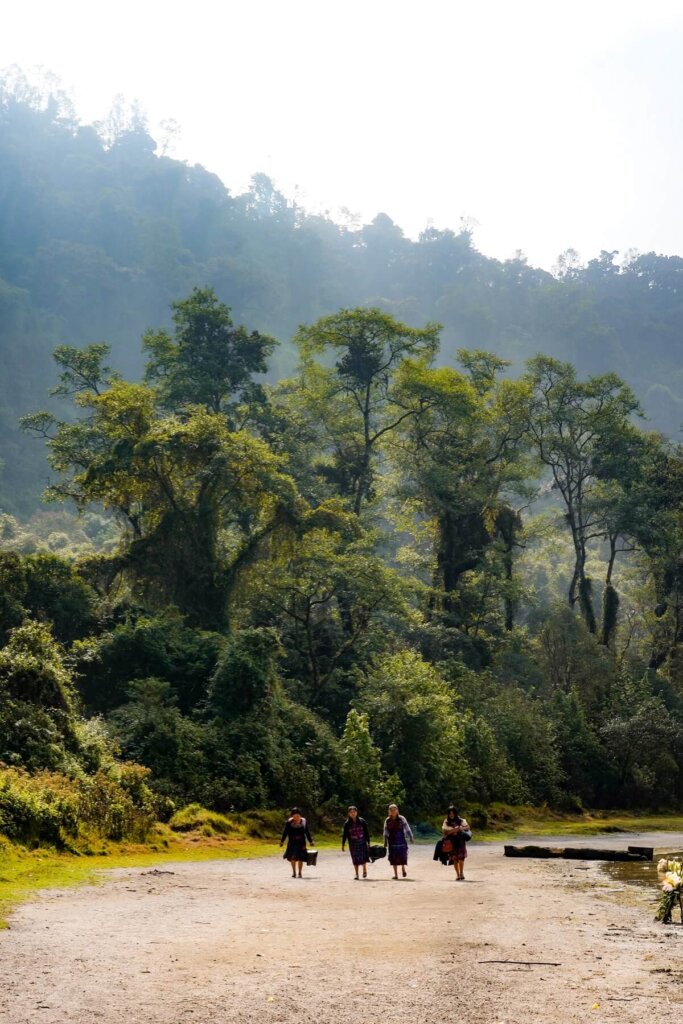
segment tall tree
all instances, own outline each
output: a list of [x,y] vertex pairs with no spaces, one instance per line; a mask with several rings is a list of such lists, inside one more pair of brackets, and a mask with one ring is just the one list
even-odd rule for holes
[[254,376],[266,373],[268,357],[276,344],[274,340],[255,331],[248,334],[245,327],[233,325],[229,307],[220,302],[211,288],[195,288],[188,299],[172,303],[175,332],[173,336],[165,330],[149,331],[143,336],[143,346],[150,356],[146,369],[146,380],[155,384],[160,401],[171,410],[197,404],[214,413],[225,413],[232,426],[245,417],[238,417],[237,406],[263,401],[263,388],[254,381]]
[[[396,372],[407,358],[419,359],[427,363],[433,358],[438,346],[438,325],[430,323],[423,328],[412,328],[379,309],[358,308],[339,312],[299,329],[295,339],[302,358],[302,381],[312,414],[318,418],[322,428],[322,440],[330,461],[327,472],[340,494],[349,499],[354,512],[358,515],[372,496],[372,485],[381,446],[407,417],[414,415],[413,409],[403,408],[395,399]],[[331,357],[336,359],[333,369],[326,366]]]
[[[464,625],[458,591],[464,574],[480,567],[486,552],[497,537],[501,540],[506,575],[511,584],[515,545],[521,524],[517,513],[509,505],[513,489],[523,490],[524,463],[522,454],[528,392],[526,385],[498,378],[506,363],[489,353],[461,351],[460,356],[465,373],[449,368],[433,369],[417,363],[406,363],[401,371],[397,395],[401,406],[414,414],[401,423],[401,442],[394,452],[400,468],[403,492],[416,497],[424,513],[434,521],[436,538],[434,587],[449,625]],[[508,605],[505,616],[511,627],[512,607]]]
[[48,438],[51,465],[60,477],[46,492],[51,500],[72,500],[80,510],[97,503],[116,515],[124,529],[122,548],[115,564],[135,578],[147,599],[158,605],[173,603],[195,624],[211,629],[225,626],[228,597],[239,567],[250,560],[262,539],[295,512],[297,501],[294,485],[266,444],[243,431],[231,432],[224,416],[194,406],[184,416],[173,416],[158,407],[159,396],[152,388],[115,379],[108,382],[102,373],[70,350],[58,354],[64,387],[74,375],[73,365],[88,364],[93,389],[78,390],[76,402],[83,415],[74,422],[60,422],[48,412],[25,418],[24,426]]
[[545,356],[539,356],[529,361],[526,379],[533,395],[528,423],[528,434],[536,449],[539,459],[551,472],[554,486],[561,496],[565,509],[566,523],[571,533],[574,551],[574,564],[568,595],[570,606],[579,605],[589,630],[594,633],[597,629],[591,579],[585,570],[590,542],[605,536],[607,528],[598,505],[594,502],[598,455],[609,448],[623,450],[632,435],[630,417],[639,411],[639,404],[632,391],[615,373],[609,373],[579,381],[573,366]]

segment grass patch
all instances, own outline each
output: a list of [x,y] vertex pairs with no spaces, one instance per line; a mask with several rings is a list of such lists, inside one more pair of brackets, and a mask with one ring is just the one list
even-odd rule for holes
[[485,841],[495,841],[515,837],[555,837],[570,836],[587,837],[612,833],[654,832],[659,831],[683,831],[683,814],[640,814],[624,812],[588,812],[581,814],[563,814],[544,808],[522,807],[509,807],[502,805],[495,805],[487,811],[487,818],[480,828],[476,828],[476,838]]
[[196,802],[176,811],[169,822],[170,829],[175,832],[185,833],[199,830],[206,836],[218,834],[223,836],[245,834],[247,830],[230,817],[204,808]]

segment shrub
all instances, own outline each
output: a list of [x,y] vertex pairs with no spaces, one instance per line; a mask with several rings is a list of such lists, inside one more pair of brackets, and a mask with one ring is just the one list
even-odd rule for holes
[[20,768],[0,766],[0,831],[6,838],[29,846],[50,845],[60,848],[88,839],[144,841],[156,819],[156,808],[153,795],[146,784],[147,771],[138,765],[114,765],[91,776],[72,778],[60,773],[42,771],[31,774]]
[[31,621],[12,631],[7,646],[0,651],[0,760],[36,770],[62,770],[78,751],[77,720],[74,707],[71,680],[64,666],[59,646],[54,642],[48,626]]

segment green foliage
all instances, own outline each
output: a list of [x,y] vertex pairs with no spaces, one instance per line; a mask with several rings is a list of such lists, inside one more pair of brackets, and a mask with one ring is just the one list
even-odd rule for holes
[[401,803],[405,797],[405,791],[396,773],[389,776],[382,769],[380,751],[373,743],[368,724],[368,716],[352,708],[348,714],[343,734],[340,741],[341,778],[348,804],[358,805],[363,813],[377,822],[385,816],[388,803]]
[[[435,369],[409,361],[400,368],[399,400],[406,412],[400,425],[404,441],[396,460],[402,479],[401,492],[416,501],[422,512],[434,522],[434,557],[432,613],[440,611],[449,626],[462,625],[467,616],[463,601],[466,574],[479,569],[498,538],[508,584],[512,583],[514,551],[522,521],[508,503],[511,492],[524,493],[522,473],[525,467],[523,436],[528,407],[529,390],[526,385],[497,379],[506,362],[486,352],[460,352],[465,374],[449,368]],[[512,628],[512,588],[508,588],[507,627]]]
[[64,776],[46,773],[29,774],[20,770],[0,767],[0,833],[9,839],[30,846],[45,844],[61,847],[69,837],[75,837],[78,829],[78,803],[76,789]]
[[555,733],[560,767],[568,794],[580,795],[580,799],[590,806],[598,806],[603,803],[613,781],[609,756],[600,741],[598,732],[591,725],[583,702],[577,689],[573,687],[568,692],[556,691],[552,696],[549,710],[551,715]]
[[79,745],[73,688],[60,651],[47,626],[35,621],[16,628],[11,634],[6,647],[0,650],[0,761],[32,770],[58,770],[67,768],[78,755]]
[[468,802],[475,800],[487,805],[494,801],[512,804],[521,804],[525,802],[527,790],[523,780],[515,765],[514,759],[509,757],[486,719],[480,716],[467,715],[463,727],[463,754],[469,769],[465,793]]
[[239,827],[236,822],[226,816],[202,807],[196,803],[192,803],[175,812],[169,821],[169,825],[172,830],[178,832],[197,831],[201,830],[205,834],[214,834],[227,835],[239,833]]
[[[373,495],[373,481],[380,452],[407,414],[400,406],[395,393],[395,379],[405,361],[411,358],[430,362],[438,347],[438,325],[430,323],[421,329],[412,328],[377,308],[357,308],[352,310],[344,309],[309,326],[301,326],[295,338],[302,360],[302,396],[309,406],[311,415],[322,425],[321,438],[328,461],[319,465],[319,472],[326,475],[338,494],[348,498],[357,516]],[[326,369],[325,357],[336,358],[333,369]],[[314,362],[314,356],[322,357],[323,364]]]
[[92,631],[97,623],[97,603],[95,593],[79,575],[73,565],[57,555],[42,553],[22,557],[13,552],[0,552],[0,641],[7,638],[8,630],[18,625],[28,616],[50,623],[55,636],[59,641],[67,643]]
[[[429,230],[413,243],[384,215],[356,230],[304,215],[259,175],[246,195],[231,198],[207,173],[158,156],[140,115],[119,113],[96,133],[52,113],[39,95],[23,104],[5,90],[0,95],[0,174],[10,166],[0,231],[10,241],[0,254],[0,441],[3,453],[0,541],[0,759],[39,780],[30,798],[12,775],[10,828],[30,839],[79,835],[86,818],[98,836],[142,833],[133,814],[171,813],[175,802],[200,806],[187,816],[202,830],[221,831],[210,814],[299,802],[310,810],[352,799],[378,817],[388,799],[404,799],[411,813],[427,813],[449,801],[654,804],[663,788],[680,802],[683,710],[682,448],[636,426],[634,388],[656,394],[656,376],[666,376],[672,410],[683,379],[667,354],[680,314],[680,262],[645,256],[617,268],[610,253],[582,268],[564,259],[555,278],[515,261],[491,262],[476,252],[469,233]],[[48,389],[47,348],[64,338],[55,351],[59,375],[47,409],[24,420],[46,445],[54,474],[48,495],[65,505],[20,523],[17,512],[34,507],[41,446],[32,461],[14,432],[14,414],[32,408],[36,387]],[[293,377],[269,388],[263,381],[293,370],[293,347],[274,348],[271,331],[288,338],[302,321],[294,340],[301,361]],[[21,143],[26,134],[44,179],[22,176]],[[64,782],[64,806],[52,819],[47,791]],[[153,774],[115,761],[112,745]],[[133,339],[149,325],[141,354],[133,354]]]
[[50,845],[60,848],[100,840],[144,842],[157,816],[158,808],[146,783],[147,771],[139,766],[129,765],[110,766],[108,771],[101,771],[92,776],[73,778],[58,773],[36,772],[31,773],[15,768],[5,768],[0,765],[0,833],[9,839],[29,846]]
[[263,442],[242,431],[231,432],[223,417],[193,406],[184,417],[163,414],[156,405],[161,396],[146,386],[115,380],[103,381],[103,391],[79,391],[76,401],[85,414],[77,422],[59,422],[45,413],[26,418],[25,428],[50,435],[50,462],[62,479],[47,490],[52,500],[74,500],[80,509],[96,502],[117,516],[129,534],[124,558],[117,564],[135,580],[145,601],[160,608],[172,602],[195,624],[214,629],[225,625],[229,595],[239,562],[247,557],[253,546],[293,512],[297,499],[292,481],[281,472],[280,461]]
[[143,764],[152,770],[156,790],[171,798],[188,799],[207,776],[203,753],[203,736],[201,728],[178,711],[170,685],[164,681],[153,678],[133,681],[129,686],[127,702],[114,710],[109,718],[109,727],[123,756],[128,760]]
[[25,606],[30,616],[49,622],[58,641],[67,644],[90,633],[96,628],[98,611],[95,591],[78,575],[74,566],[56,555],[39,553],[25,557],[26,583]]
[[127,701],[129,682],[153,677],[167,682],[181,711],[188,713],[206,698],[208,681],[214,669],[224,641],[220,635],[187,627],[178,612],[168,611],[160,616],[141,616],[119,624],[95,637],[76,642],[70,651],[70,661],[74,669],[78,690],[88,709],[98,713],[107,713]]
[[467,770],[462,758],[463,746],[462,724],[456,709],[456,696],[434,667],[426,663],[414,651],[402,651],[378,659],[360,685],[357,706],[367,716],[373,741],[382,752],[385,770],[396,775],[405,788],[406,800],[412,812],[426,810],[450,802],[462,791],[467,780]]
[[234,422],[238,415],[237,402],[246,403],[263,402],[263,389],[253,381],[253,375],[266,373],[267,360],[273,349],[275,342],[255,332],[248,334],[242,326],[234,327],[228,306],[219,302],[213,290],[196,288],[187,300],[172,303],[175,339],[165,331],[149,332],[143,337],[143,347],[151,355],[146,370],[146,380],[157,382],[162,402],[172,411],[184,406],[198,405],[216,413],[224,412]]
[[281,633],[288,674],[297,680],[296,695],[328,715],[337,725],[344,721],[353,684],[348,677],[349,670],[363,663],[386,644],[391,633],[400,629],[408,614],[408,588],[399,575],[374,552],[373,538],[360,532],[353,517],[354,528],[328,503],[308,515],[297,532],[271,548],[272,557],[269,563],[260,562],[253,568],[248,591],[257,616],[277,625]]
[[622,801],[628,805],[668,806],[683,790],[680,767],[683,750],[683,722],[670,712],[661,696],[653,695],[649,679],[644,679],[638,684],[623,679],[615,696],[612,710],[599,731],[610,766],[615,774],[614,787]]
[[251,629],[242,631],[229,641],[222,653],[209,684],[208,695],[208,707],[225,721],[232,721],[250,712],[258,705],[272,702],[278,691],[278,681],[276,665],[279,652],[277,634],[268,630]]
[[552,723],[545,715],[542,705],[517,688],[512,687],[501,690],[494,701],[489,702],[487,708],[487,719],[499,742],[524,783],[527,801],[536,804],[546,802],[557,805],[561,800],[561,788],[564,777],[557,748],[555,731]]
[[25,566],[19,555],[13,551],[0,551],[0,643],[6,643],[10,630],[20,625],[26,613],[24,605],[27,584]]
[[613,371],[579,381],[574,366],[545,356],[538,356],[528,362],[527,382],[533,396],[526,429],[541,463],[548,468],[565,507],[566,523],[571,533],[574,550],[574,566],[568,593],[570,606],[578,604],[590,633],[597,631],[592,582],[586,570],[589,542],[599,537],[610,537],[614,546],[618,536],[628,531],[628,522],[611,514],[615,494],[605,503],[604,487],[606,483],[621,480],[624,462],[636,466],[631,450],[636,435],[629,418],[641,410],[632,390]]

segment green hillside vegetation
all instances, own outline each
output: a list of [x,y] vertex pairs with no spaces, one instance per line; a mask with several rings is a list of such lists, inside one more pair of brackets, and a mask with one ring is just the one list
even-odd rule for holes
[[[618,268],[609,253],[581,268],[565,257],[558,276],[481,256],[468,232],[428,231],[412,243],[383,214],[362,228],[341,227],[293,207],[261,176],[245,196],[233,197],[208,173],[159,155],[139,114],[96,128],[79,126],[63,97],[39,95],[20,83],[0,93],[0,442],[5,471],[0,483],[0,833],[13,842],[97,851],[110,842],[143,841],[159,820],[220,836],[223,820],[259,808],[272,813],[294,802],[330,820],[351,800],[376,822],[391,799],[420,821],[456,798],[481,825],[498,805],[667,811],[683,807],[682,542],[683,457],[675,439],[680,366],[677,357],[679,259],[635,256]],[[655,388],[659,431],[640,415]]]
[[[223,814],[296,802],[324,815],[353,798],[376,820],[391,798],[422,818],[457,796],[484,821],[491,802],[557,807],[680,808],[682,798],[683,708],[679,651],[683,464],[680,447],[637,424],[638,400],[613,372],[580,379],[571,364],[539,355],[512,381],[501,358],[479,350],[460,350],[458,368],[438,366],[439,326],[410,327],[379,308],[348,308],[300,328],[295,337],[299,360],[295,375],[270,387],[259,384],[271,341],[236,326],[228,308],[206,287],[172,304],[172,329],[146,332],[144,381],[128,381],[108,367],[107,346],[57,347],[58,393],[73,400],[70,413],[37,412],[23,419],[25,432],[46,439],[54,479],[46,498],[71,504],[119,532],[113,550],[63,554],[5,549],[0,558],[4,600],[0,609],[2,724],[0,811],[6,835],[27,840],[73,836],[90,821],[82,811],[92,787],[119,787],[94,798],[93,825],[104,835],[142,834],[153,820],[189,803]],[[96,816],[118,806],[115,823]]]
[[311,323],[340,309],[374,305],[415,327],[434,320],[442,324],[439,361],[452,366],[459,348],[492,350],[511,362],[515,373],[539,351],[572,363],[583,377],[614,370],[633,387],[655,428],[677,437],[683,418],[683,371],[680,361],[683,263],[680,257],[604,252],[584,265],[570,249],[559,258],[556,275],[529,266],[521,254],[501,262],[478,253],[470,230],[426,230],[414,242],[383,212],[367,225],[337,224],[327,217],[310,215],[279,193],[267,177],[257,173],[248,192],[233,196],[213,173],[170,158],[152,137],[140,110],[117,105],[100,125],[80,125],[68,100],[52,86],[40,90],[13,73],[0,82],[0,460],[0,508],[26,519],[36,508],[47,475],[42,451],[17,433],[17,419],[35,408],[54,381],[50,357],[57,344],[109,343],[113,365],[129,380],[142,375],[139,337],[152,325],[169,325],[169,303],[197,287],[211,286],[239,322],[283,342],[268,362],[272,381],[293,372],[297,357],[290,340],[301,323]]

